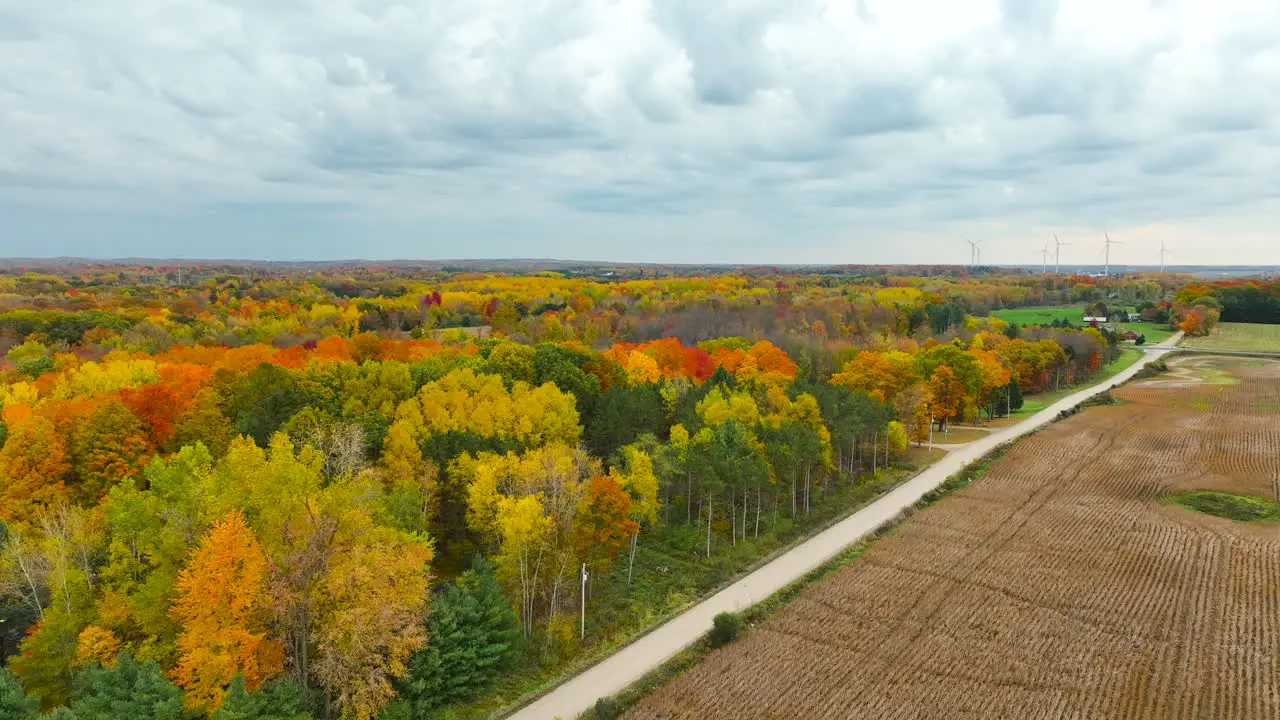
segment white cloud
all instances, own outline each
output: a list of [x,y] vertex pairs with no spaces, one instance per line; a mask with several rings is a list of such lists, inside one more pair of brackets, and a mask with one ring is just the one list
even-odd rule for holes
[[430,0],[390,4],[368,0],[45,0],[0,0],[0,222],[9,225],[0,254],[159,254],[299,257],[551,256],[686,261],[964,261],[957,237],[987,237],[990,261],[1035,263],[1045,234],[1134,236],[1116,255],[1122,261],[1145,261],[1144,241],[1160,232],[1185,244],[1182,262],[1280,262],[1280,251],[1264,232],[1275,224],[1274,173],[1279,164],[1280,6],[1255,0],[985,0],[743,0],[714,4],[667,0]]

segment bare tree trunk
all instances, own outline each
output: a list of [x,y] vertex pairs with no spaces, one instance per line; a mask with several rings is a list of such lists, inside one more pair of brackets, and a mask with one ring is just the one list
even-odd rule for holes
[[813,462],[810,462],[804,466],[804,514],[808,515],[813,506],[809,499],[813,497]]
[[687,483],[686,498],[687,524],[692,524],[692,510],[693,502],[692,489],[691,472],[686,471]]
[[878,472],[878,430],[873,435],[873,476]]
[[552,639],[555,634],[552,630],[557,612],[558,598],[558,591],[563,573],[558,571],[553,581],[548,619],[548,632],[547,630],[544,646],[544,652],[550,651]]
[[754,538],[758,540],[761,511],[761,490],[758,486],[757,491],[757,509],[755,521]]
[[35,576],[35,569],[29,558],[24,555],[21,535],[14,533],[10,540],[12,553],[15,559],[15,563],[21,573],[26,584],[30,591],[30,598],[24,598],[27,604],[35,609],[40,620],[44,620],[44,613],[39,591]]
[[708,511],[707,522],[706,553],[706,557],[709,558],[711,553],[711,536],[712,514],[712,509],[713,509],[710,491],[708,491],[707,500]]
[[731,489],[730,516],[731,514],[731,546],[736,548],[737,534],[736,511],[736,489]]
[[794,519],[797,513],[797,493],[798,469],[793,469],[791,489],[791,518]]

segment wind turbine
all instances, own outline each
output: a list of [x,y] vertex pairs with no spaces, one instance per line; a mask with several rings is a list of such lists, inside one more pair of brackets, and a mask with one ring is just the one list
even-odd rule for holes
[[967,240],[971,247],[971,267],[976,267],[980,262],[981,249],[979,243],[971,240]]
[[1104,275],[1109,278],[1110,251],[1112,244],[1124,244],[1123,242],[1110,240],[1109,235],[1104,232],[1104,236],[1106,237],[1105,246],[1105,251],[1106,261]]
[[1047,273],[1047,260],[1050,253],[1049,248],[1047,240],[1041,252],[1042,256],[1042,275]]
[[1165,257],[1167,252],[1164,241],[1161,239],[1160,256],[1160,272],[1163,274],[1165,271]]
[[1070,243],[1062,243],[1058,238],[1055,232],[1054,239],[1056,244],[1055,261],[1055,274],[1060,274],[1060,257],[1061,247],[1070,245]]

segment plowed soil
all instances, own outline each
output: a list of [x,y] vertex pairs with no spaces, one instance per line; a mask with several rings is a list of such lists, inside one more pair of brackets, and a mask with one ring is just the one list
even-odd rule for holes
[[1280,499],[1280,363],[1245,359],[1177,359],[1172,376],[1127,385],[1116,394],[1123,403],[1090,409],[1019,442],[978,481],[910,518],[847,567],[815,585],[759,627],[660,689],[625,716],[630,719],[705,718],[1280,718],[1280,524],[1238,522],[1205,515],[1160,500],[1168,492],[1215,490]]

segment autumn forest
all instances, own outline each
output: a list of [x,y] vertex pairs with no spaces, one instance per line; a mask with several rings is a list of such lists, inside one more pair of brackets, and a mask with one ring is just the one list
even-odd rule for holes
[[677,611],[756,562],[930,462],[930,443],[956,426],[997,422],[1037,397],[1091,380],[1121,358],[1127,339],[1104,327],[1020,327],[989,315],[1003,308],[1096,303],[1162,309],[1162,320],[1202,333],[1225,313],[1274,313],[1275,288],[1190,285],[1190,278],[1154,274],[1109,279],[995,270],[848,268],[806,275],[769,269],[675,273],[656,269],[500,272],[380,267],[75,266],[0,272],[0,658],[0,718],[267,720],[486,717]]

